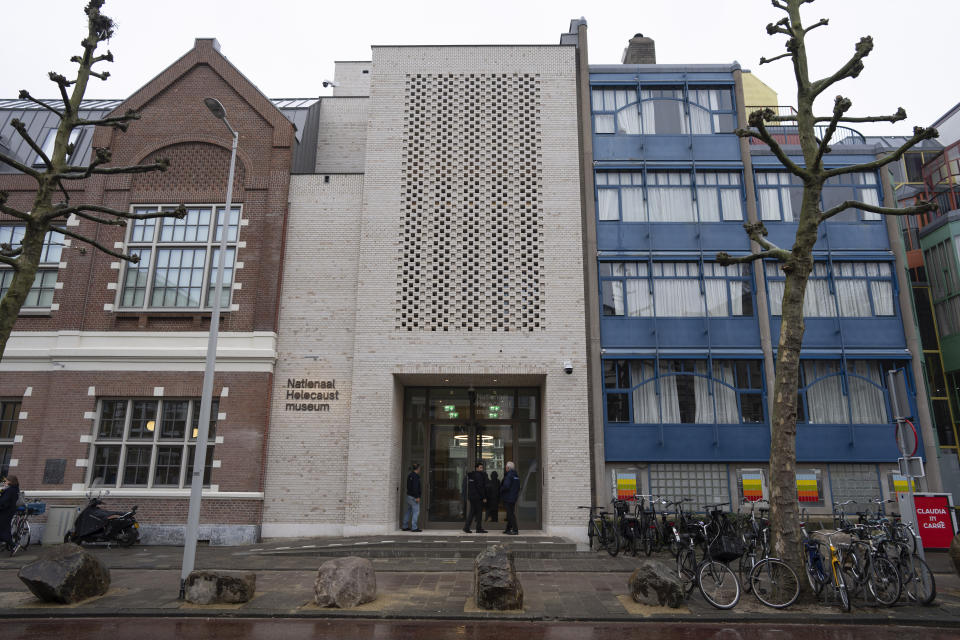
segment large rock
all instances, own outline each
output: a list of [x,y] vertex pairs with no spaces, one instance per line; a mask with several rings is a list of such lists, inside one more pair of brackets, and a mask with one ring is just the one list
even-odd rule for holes
[[373,564],[369,559],[351,556],[327,561],[320,566],[315,583],[315,601],[318,606],[326,607],[349,608],[376,600],[376,579]]
[[652,606],[665,606],[678,609],[684,601],[684,594],[677,575],[656,561],[643,561],[640,565],[631,575],[628,581],[628,587],[634,602]]
[[953,563],[956,573],[960,576],[960,532],[953,539],[950,546],[949,553]]
[[475,578],[474,582],[476,606],[481,609],[506,610],[521,609],[523,605],[523,591],[522,586],[516,574],[512,553],[500,545],[489,545],[487,549],[478,555],[475,561]]
[[188,576],[185,583],[185,601],[195,604],[234,604],[246,602],[252,599],[255,593],[256,577],[255,573],[236,571],[192,571]]
[[105,594],[109,588],[111,581],[109,569],[94,555],[75,544],[67,543],[55,547],[42,555],[39,559],[24,566],[18,571],[18,576],[35,596],[46,602],[69,604],[88,598]]

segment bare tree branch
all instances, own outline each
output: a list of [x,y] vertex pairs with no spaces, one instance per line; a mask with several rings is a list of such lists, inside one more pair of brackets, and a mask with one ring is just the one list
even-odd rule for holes
[[61,98],[65,108],[65,114],[69,116],[74,112],[66,88],[74,83],[68,80],[63,76],[55,72],[50,71],[48,75],[49,79],[57,84],[61,94]]
[[864,68],[863,60],[873,49],[873,41],[871,36],[865,36],[859,41],[855,47],[855,52],[851,58],[836,72],[832,75],[826,78],[812,82],[810,88],[813,96],[815,97],[832,85],[841,80],[847,78],[856,78]]
[[775,23],[767,24],[766,30],[769,35],[773,35],[780,33],[792,37],[794,35],[791,29],[789,18],[784,18]]
[[8,257],[1,252],[0,253],[0,263],[6,264],[11,267],[15,270],[20,270],[20,266],[17,260],[13,258]]
[[78,120],[78,126],[86,125],[93,126],[109,126],[120,130],[126,132],[130,121],[140,119],[140,114],[133,110],[128,110],[124,115],[111,118],[106,118],[99,120]]
[[81,173],[68,173],[60,175],[58,179],[73,180],[81,180],[93,175],[129,174],[144,173],[155,171],[165,171],[169,166],[169,161],[166,159],[159,159],[154,163],[146,165],[135,165],[116,167],[93,167]]
[[784,4],[778,0],[772,0],[771,4],[775,7],[785,11],[788,11],[788,7]]
[[92,246],[98,250],[108,255],[134,263],[139,262],[139,256],[132,254],[125,254],[109,249],[105,246],[87,237],[75,232],[70,231],[63,227],[51,225],[50,230],[56,231],[68,237],[74,238]]
[[854,208],[879,214],[896,216],[920,214],[936,210],[939,206],[931,201],[926,201],[912,207],[895,208],[881,207],[861,202],[848,200],[822,213],[818,220],[822,222],[850,208]]
[[[859,123],[888,122],[895,123],[903,120],[907,118],[907,113],[901,106],[896,113],[890,115],[863,117],[841,117],[837,122],[844,123]],[[796,122],[798,118],[796,114],[790,115],[776,115],[766,119],[769,122]],[[813,119],[813,123],[829,122],[833,120],[833,116],[828,117],[818,117]]]
[[62,119],[64,117],[61,112],[42,101],[35,98],[26,90],[21,90],[18,95],[19,99],[29,101],[50,111]]
[[12,217],[26,221],[30,219],[29,213],[26,213],[5,204],[8,198],[8,193],[5,191],[0,191],[0,211]]
[[837,128],[838,122],[845,112],[851,108],[852,102],[848,99],[838,95],[835,99],[834,110],[833,115],[821,141],[820,141],[814,163],[814,167],[819,168],[824,154],[830,151],[829,142]]
[[782,262],[786,260],[780,252],[774,251],[765,251],[757,253],[753,253],[743,256],[734,257],[725,252],[718,252],[716,256],[717,262],[723,266],[727,266],[735,264],[743,264],[765,259],[775,259]]
[[40,173],[31,167],[25,165],[6,153],[0,152],[0,161],[25,174],[29,175],[39,181],[40,177]]
[[10,121],[10,125],[14,128],[27,143],[40,157],[48,168],[52,168],[52,162],[46,155],[38,144],[29,135],[23,122],[15,118]]
[[[72,214],[91,219],[93,218],[82,212],[91,211],[114,216],[123,220],[142,220],[171,217],[181,219],[185,217],[187,212],[184,205],[180,204],[176,208],[147,213],[135,213],[98,205],[79,205],[60,208],[44,217],[44,220],[51,220]],[[126,224],[121,221],[109,221],[105,224]]]
[[778,55],[772,58],[761,57],[759,64],[767,64],[783,58],[789,57],[792,55],[790,52]]
[[808,33],[813,30],[821,26],[825,26],[829,24],[829,20],[824,18],[812,26],[808,27],[803,30],[804,34]]
[[899,159],[908,150],[920,142],[925,140],[937,138],[939,134],[935,128],[929,128],[915,127],[913,136],[897,149],[886,156],[872,162],[865,163],[847,166],[824,171],[823,176],[827,178],[850,173],[875,170]]
[[797,175],[804,178],[808,176],[807,170],[802,168],[792,161],[779,144],[770,134],[765,127],[764,120],[775,115],[772,109],[768,109],[756,110],[750,114],[748,120],[749,125],[756,128],[757,132],[747,129],[738,129],[734,132],[740,137],[752,137],[760,140],[767,144],[774,154],[788,170]]

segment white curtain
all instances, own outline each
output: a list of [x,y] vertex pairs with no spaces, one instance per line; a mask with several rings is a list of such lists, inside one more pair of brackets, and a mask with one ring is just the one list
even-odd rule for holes
[[861,360],[857,361],[848,361],[848,371],[851,375],[847,376],[852,418],[853,424],[884,424],[888,422],[884,393],[882,387],[882,373],[880,363],[876,361]]
[[598,189],[598,211],[600,220],[619,220],[619,202],[617,189]]
[[660,387],[660,395],[661,415],[662,423],[667,424],[675,424],[680,423],[680,412],[678,395],[675,375],[664,375],[670,372],[666,362],[661,362],[659,383]]
[[713,366],[714,372],[714,388],[717,417],[717,422],[721,424],[740,424],[740,414],[737,403],[737,394],[735,390],[735,370],[733,362],[715,361]]
[[782,300],[784,292],[785,282],[781,280],[768,280],[769,301],[770,311],[771,315],[777,316],[782,315]]
[[656,317],[700,317],[704,315],[703,304],[697,279],[655,279],[654,284],[654,292],[656,304]]
[[[847,398],[843,395],[841,375],[841,361],[823,360],[809,360],[803,362],[804,376],[808,387],[806,391],[808,422],[812,424],[845,424],[849,422],[847,406]],[[810,383],[822,376],[829,376],[812,384]]]
[[656,134],[655,113],[655,103],[651,101],[647,100],[641,103],[641,113],[642,117],[641,132],[648,135]]
[[[818,278],[810,278],[807,285],[804,302],[804,317],[836,317],[836,308],[833,294],[829,287],[829,282],[825,277],[827,272],[824,265],[815,265],[814,274],[822,276]],[[822,273],[818,273],[818,267],[822,267]]]
[[[707,109],[691,104],[689,109],[690,121],[690,131],[694,134],[712,134],[711,121],[711,114]],[[691,94],[691,101],[694,99]]]
[[654,378],[654,368],[651,361],[637,361],[630,361],[630,376],[631,384],[640,385],[633,389],[633,422],[637,424],[658,424],[659,420],[656,391],[656,384]]
[[893,289],[892,283],[887,281],[871,281],[871,291],[873,296],[874,310],[876,316],[890,316],[895,315]]
[[602,283],[603,291],[603,301],[605,309],[605,315],[624,316],[624,311],[623,286],[622,281],[616,280],[607,280]]
[[699,424],[710,423],[715,423],[714,412],[713,399],[710,393],[710,386],[712,382],[708,376],[707,361],[696,361],[694,365],[694,373],[697,375],[693,375],[695,400],[695,422]]
[[720,194],[722,209],[722,217],[724,221],[733,220],[743,220],[743,201],[739,187],[738,189],[720,189]]
[[[718,189],[715,187],[702,186],[698,184],[697,189],[697,200],[701,222],[719,222],[721,219],[721,215],[718,197]],[[700,177],[698,174],[698,182]]]
[[639,113],[637,105],[633,104],[624,108],[617,112],[617,133],[622,134],[640,134],[640,124]]
[[690,184],[690,175],[685,173],[667,172],[648,173],[648,202],[650,222],[696,222],[696,217]]
[[615,117],[611,114],[595,114],[594,119],[594,132],[598,134],[610,134],[615,133]]
[[622,203],[622,219],[626,222],[641,222],[646,221],[646,219],[642,187],[622,187],[620,192]]
[[872,316],[867,283],[867,280],[838,278],[835,282],[841,317],[868,317]]
[[777,221],[781,220],[779,200],[779,189],[758,189],[761,214],[761,219]]
[[[741,313],[730,313],[730,307],[727,294],[728,288],[728,281],[721,279],[704,279],[704,285],[706,294],[707,310],[707,315],[711,317],[726,317],[730,315],[741,315]],[[737,307],[736,300],[734,306]]]
[[634,317],[653,317],[653,299],[649,289],[649,285],[647,280],[635,279],[627,279],[626,284],[627,308],[627,315]]
[[[853,175],[855,184],[864,185],[871,185],[871,188],[863,189],[857,189],[857,199],[863,203],[875,206],[879,206],[880,202],[876,188],[876,177],[874,173],[870,172],[854,173]],[[878,213],[863,211],[863,220],[868,221],[880,220],[883,216]]]

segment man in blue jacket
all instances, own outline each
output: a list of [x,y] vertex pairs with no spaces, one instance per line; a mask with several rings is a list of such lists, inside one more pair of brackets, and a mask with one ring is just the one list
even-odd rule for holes
[[505,508],[507,524],[504,533],[508,535],[518,535],[518,527],[516,517],[516,506],[520,493],[520,480],[512,461],[508,461],[505,466],[506,471],[500,489],[500,496]]
[[418,463],[413,463],[410,472],[407,477],[406,484],[405,508],[402,523],[402,531],[421,532],[418,523],[421,493],[422,493],[420,474],[420,467]]

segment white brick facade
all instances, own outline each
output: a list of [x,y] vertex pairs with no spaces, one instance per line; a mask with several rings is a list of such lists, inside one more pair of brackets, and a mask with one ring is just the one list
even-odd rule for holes
[[[590,467],[587,399],[586,348],[574,48],[566,46],[374,47],[366,128],[364,175],[298,176],[292,179],[276,376],[268,454],[263,525],[263,536],[381,533],[397,530],[403,471],[401,467],[403,391],[405,385],[442,386],[446,379],[466,384],[489,384],[492,378],[541,388],[542,406],[540,437],[541,516],[544,531],[573,538],[583,537],[582,514],[576,507],[590,503]],[[543,323],[529,330],[410,330],[398,328],[398,280],[404,210],[405,160],[409,114],[404,111],[410,75],[457,74],[528,75],[536,78],[539,104],[537,191],[543,262],[538,272]],[[339,397],[323,412],[292,411],[287,408],[288,379],[334,380]],[[319,148],[317,167],[335,167],[332,145]],[[445,167],[452,182],[476,177],[462,166]],[[480,231],[451,228],[450,244]],[[449,117],[440,101],[428,117]],[[491,137],[487,147],[476,149],[481,156],[503,141]],[[573,374],[562,371],[565,360],[573,362]],[[506,171],[521,171],[500,161]],[[418,141],[428,148],[436,141]],[[344,115],[344,123],[358,120]]]

